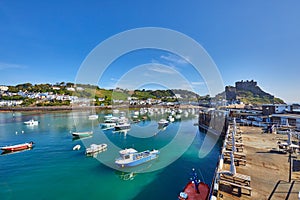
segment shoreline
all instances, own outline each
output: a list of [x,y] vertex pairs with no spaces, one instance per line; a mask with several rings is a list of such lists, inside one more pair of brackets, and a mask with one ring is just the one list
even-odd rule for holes
[[129,108],[127,109],[150,108],[178,108],[182,109],[195,108],[204,108],[200,106],[188,105],[171,106],[159,105],[144,105],[136,106],[118,105],[110,106],[112,105],[108,106],[86,106],[82,107],[78,106],[53,106],[33,107],[0,107],[0,113],[3,112],[25,112],[30,111],[28,112],[41,111],[70,111],[74,110],[79,111],[95,109],[96,110],[118,109],[124,109]]

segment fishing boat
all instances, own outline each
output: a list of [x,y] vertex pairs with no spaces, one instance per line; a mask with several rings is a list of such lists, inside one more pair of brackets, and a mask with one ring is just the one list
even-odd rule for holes
[[107,149],[107,144],[103,144],[105,143],[101,144],[98,145],[96,144],[91,144],[89,148],[86,149],[86,155],[92,155],[99,152],[103,151]]
[[33,119],[32,119],[28,121],[25,121],[24,123],[25,125],[32,126],[38,125],[38,121],[37,121]]
[[139,165],[157,158],[160,152],[157,150],[153,150],[151,151],[147,150],[142,152],[138,152],[138,151],[132,148],[128,148],[130,149],[126,149],[119,151],[120,158],[116,159],[115,164],[116,164],[120,167],[131,167]]
[[9,146],[1,147],[1,151],[2,150],[6,152],[17,151],[19,151],[32,148],[34,143],[32,142],[28,142],[30,143],[26,143],[14,145]]
[[192,169],[192,175],[191,179],[184,188],[182,192],[181,191],[178,197],[179,200],[208,200],[210,190],[209,186],[205,183],[200,181],[196,172],[195,169]]
[[93,131],[86,131],[84,132],[74,132],[72,133],[73,137],[77,137],[78,138],[91,136],[93,133]]

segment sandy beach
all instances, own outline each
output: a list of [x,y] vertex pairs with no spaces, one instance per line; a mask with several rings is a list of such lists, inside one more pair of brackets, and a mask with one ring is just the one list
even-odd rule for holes
[[[245,153],[247,162],[246,166],[241,165],[236,168],[237,173],[243,174],[251,176],[251,184],[252,192],[251,196],[243,193],[239,195],[234,189],[234,191],[229,187],[224,185],[220,185],[220,189],[221,199],[273,199],[294,199],[292,200],[298,199],[298,193],[300,190],[300,172],[292,172],[292,179],[291,183],[288,182],[289,178],[289,161],[288,163],[289,154],[278,153],[277,141],[287,141],[287,135],[271,134],[262,134],[261,128],[255,127],[241,126],[240,129],[243,133],[242,136],[244,145],[244,149],[243,153]],[[225,164],[224,167],[229,170],[229,164]],[[293,158],[297,159],[297,154],[292,154]],[[299,155],[298,159],[300,159]]]

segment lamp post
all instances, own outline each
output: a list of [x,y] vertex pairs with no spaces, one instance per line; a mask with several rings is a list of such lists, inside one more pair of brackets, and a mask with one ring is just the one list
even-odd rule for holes
[[289,182],[293,181],[292,180],[292,172],[293,160],[294,156],[293,158],[292,153],[294,152],[293,148],[289,146],[288,152],[289,154],[288,163],[289,161]]
[[292,155],[292,149],[291,148],[288,150],[289,154],[289,160],[288,158],[289,162],[289,182],[291,182],[292,172],[292,158],[291,153]]

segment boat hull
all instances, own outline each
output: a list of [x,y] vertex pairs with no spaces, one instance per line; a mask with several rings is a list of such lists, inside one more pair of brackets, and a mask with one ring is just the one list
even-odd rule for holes
[[169,123],[169,121],[167,120],[161,119],[158,123],[159,126],[167,126]]
[[101,129],[111,129],[115,127],[116,125],[116,123],[104,123],[102,124],[101,125]]
[[114,127],[115,131],[126,130],[131,128],[131,126],[129,125],[125,125],[127,126],[116,126]]
[[33,143],[24,143],[26,144],[15,145],[11,146],[1,147],[1,151],[2,150],[6,152],[19,151],[32,148],[33,147]]
[[38,121],[33,120],[29,120],[29,121],[24,122],[24,124],[30,126],[34,126],[38,125]]
[[89,120],[94,120],[98,119],[98,115],[91,115],[89,116],[88,117]]
[[184,198],[180,196],[177,198],[180,200],[186,200],[184,199],[193,200],[207,200],[209,196],[210,189],[208,185],[202,182],[199,183],[198,187],[199,193],[197,193],[195,184],[191,181],[184,187],[183,193],[187,194],[187,198]]
[[139,165],[140,165],[149,161],[156,159],[159,156],[156,154],[152,154],[154,155],[150,155],[146,157],[144,157],[140,159],[135,160],[127,162],[120,162],[116,161],[116,163],[118,166],[123,168],[124,167],[133,167]]
[[74,132],[73,131],[72,136],[78,138],[83,137],[87,137],[92,135],[94,133],[92,132]]
[[91,155],[107,150],[107,144],[103,144],[97,145],[93,144],[92,146],[91,144],[91,147],[86,149],[86,155],[89,155],[87,156]]

